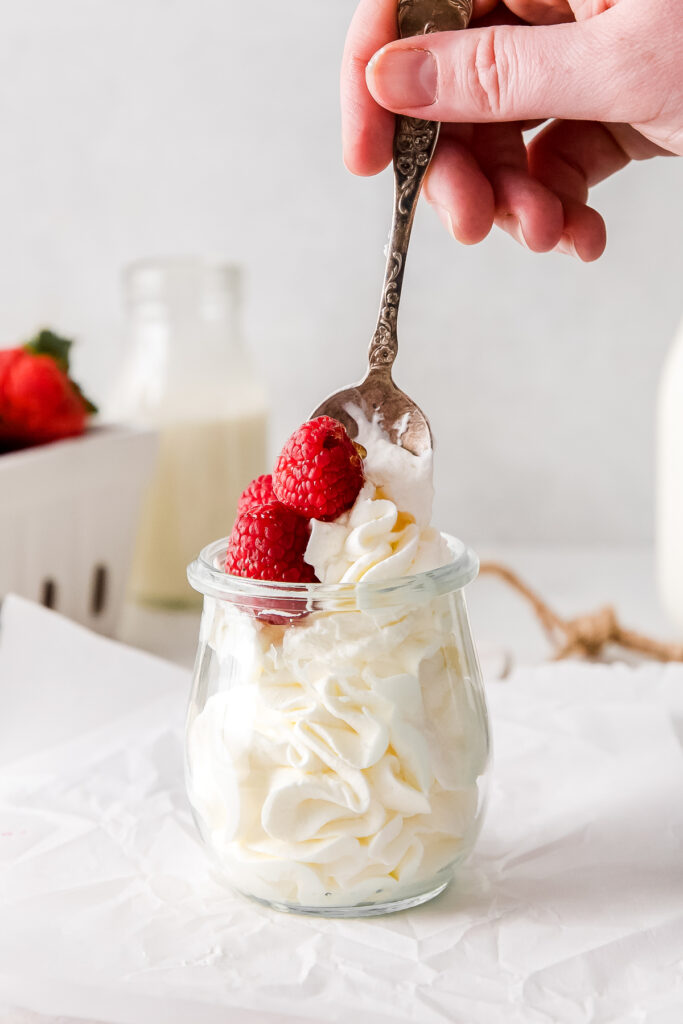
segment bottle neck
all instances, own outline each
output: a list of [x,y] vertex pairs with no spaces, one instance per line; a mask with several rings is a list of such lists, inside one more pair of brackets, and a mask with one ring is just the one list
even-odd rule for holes
[[210,418],[230,408],[248,408],[263,402],[263,394],[252,370],[242,343],[241,320],[241,279],[239,267],[183,259],[179,261],[146,262],[132,266],[125,277],[129,333],[129,345],[126,390],[135,397],[132,403],[144,408],[151,417]]
[[179,260],[147,261],[133,265],[126,274],[126,298],[130,325],[142,345],[156,330],[166,336],[168,346],[183,348],[191,338],[198,348],[208,348],[216,357],[226,351],[235,352],[241,348],[241,272],[238,266],[190,259]]

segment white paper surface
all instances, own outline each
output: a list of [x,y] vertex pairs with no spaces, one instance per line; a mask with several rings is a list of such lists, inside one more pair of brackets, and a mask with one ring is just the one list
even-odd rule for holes
[[229,894],[214,877],[196,835],[183,789],[182,734],[189,673],[91,634],[15,597],[3,603],[0,633],[0,1021],[43,1024],[42,1015],[126,1024],[225,1024],[313,1021],[562,1024],[597,1022],[680,1024],[683,1015],[683,666],[599,667],[573,663],[527,670],[489,688],[496,758],[488,818],[471,864],[446,894],[430,905],[398,915],[363,921],[318,920],[281,915]]

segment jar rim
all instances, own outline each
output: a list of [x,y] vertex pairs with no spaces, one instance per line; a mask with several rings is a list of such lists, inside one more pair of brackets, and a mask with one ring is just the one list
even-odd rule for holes
[[446,533],[441,533],[454,558],[444,566],[417,574],[374,582],[340,583],[333,584],[317,583],[290,583],[255,580],[227,574],[221,567],[225,561],[228,538],[223,538],[206,546],[187,569],[188,580],[193,588],[205,596],[235,600],[255,598],[291,598],[306,599],[307,603],[357,604],[358,599],[362,596],[362,604],[385,603],[393,597],[401,601],[408,599],[430,598],[461,590],[477,577],[479,569],[479,557],[460,540]]

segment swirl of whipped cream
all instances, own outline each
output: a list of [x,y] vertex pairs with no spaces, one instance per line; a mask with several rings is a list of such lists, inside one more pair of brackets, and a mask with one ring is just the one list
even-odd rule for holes
[[382,491],[369,480],[362,489],[352,508],[334,522],[326,523],[314,521],[305,558],[314,568],[318,579],[325,583],[355,583],[360,581],[371,582],[394,579],[433,569],[447,563],[452,557],[445,541],[433,527],[420,527],[412,515],[401,511],[394,501],[384,496]]

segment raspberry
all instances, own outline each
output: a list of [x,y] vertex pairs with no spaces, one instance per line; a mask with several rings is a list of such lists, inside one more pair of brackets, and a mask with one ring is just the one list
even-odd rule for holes
[[255,579],[277,582],[305,583],[316,582],[313,567],[303,560],[308,541],[310,529],[307,521],[275,500],[265,505],[253,507],[239,516],[235,524],[228,544],[225,567],[228,574]]
[[342,424],[326,415],[303,424],[287,441],[277,462],[273,477],[274,492],[279,501],[301,515],[323,521],[332,521],[353,505],[363,484],[364,476],[362,459]]
[[255,506],[268,504],[276,500],[273,489],[272,476],[270,474],[260,476],[251,482],[242,494],[239,500],[237,508],[237,518],[250,509]]

